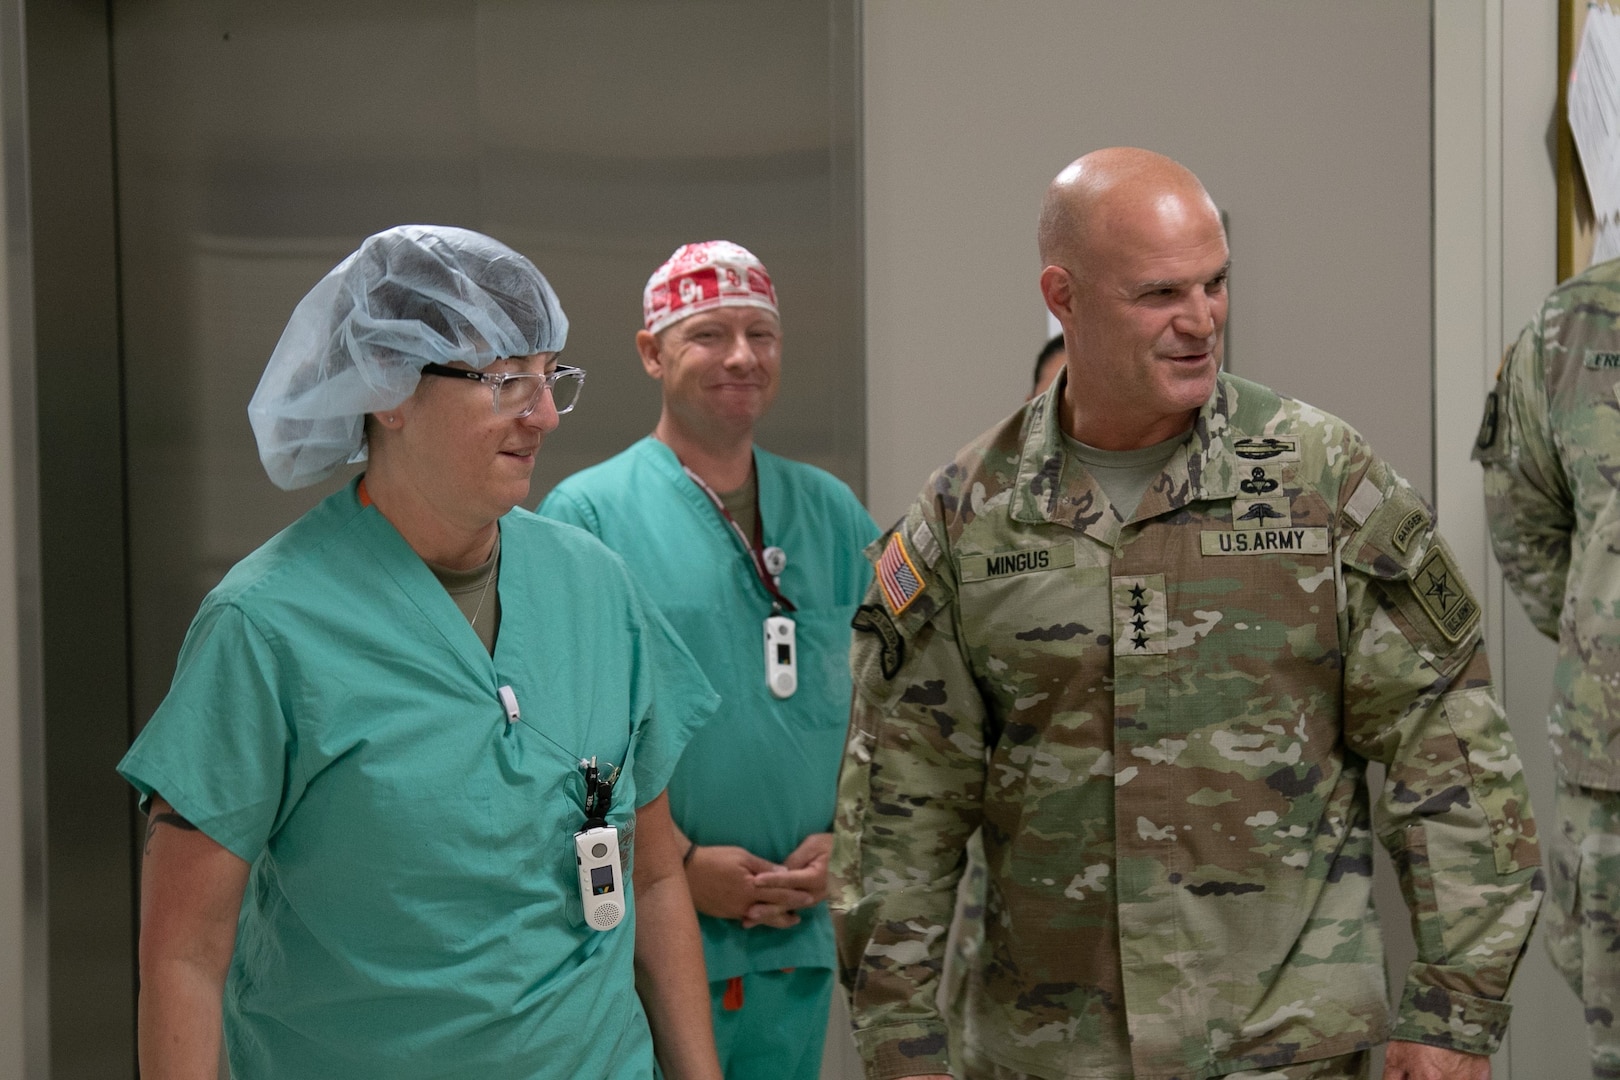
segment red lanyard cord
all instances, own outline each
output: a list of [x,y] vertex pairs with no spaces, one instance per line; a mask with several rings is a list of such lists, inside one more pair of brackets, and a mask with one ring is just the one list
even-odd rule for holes
[[751,482],[755,483],[756,509],[754,524],[754,536],[750,539],[730,512],[726,508],[722,499],[696,472],[683,464],[682,467],[686,474],[707,497],[728,525],[733,534],[749,556],[754,569],[761,583],[771,596],[777,609],[793,612],[796,608],[780,590],[778,584],[766,567],[764,559],[763,516],[758,500],[757,475],[751,476]]

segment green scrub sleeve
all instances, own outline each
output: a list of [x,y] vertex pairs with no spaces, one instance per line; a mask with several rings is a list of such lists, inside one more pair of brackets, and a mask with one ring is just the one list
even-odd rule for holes
[[200,610],[185,639],[170,692],[118,766],[118,772],[140,792],[142,810],[158,794],[204,834],[249,863],[262,851],[278,822],[282,807],[295,804],[298,793],[289,778],[290,729],[279,693],[279,661],[266,637],[240,609],[229,603],[211,603]]
[[637,675],[640,690],[633,773],[637,807],[647,805],[665,790],[685,747],[697,731],[713,718],[721,702],[687,647],[632,575],[626,571],[638,633]]

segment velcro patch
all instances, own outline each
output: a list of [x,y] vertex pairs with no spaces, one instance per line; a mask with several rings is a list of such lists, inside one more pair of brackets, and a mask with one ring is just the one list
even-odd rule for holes
[[1364,525],[1385,499],[1379,483],[1370,474],[1363,477],[1356,490],[1345,505],[1343,512],[1359,526]]
[[1584,366],[1591,369],[1611,369],[1620,368],[1620,352],[1592,350],[1588,349],[1585,354]]
[[922,574],[918,571],[907,549],[900,531],[891,532],[890,538],[876,567],[876,577],[891,613],[896,616],[901,614],[922,594],[926,587]]
[[1208,556],[1260,555],[1281,553],[1304,554],[1326,554],[1329,550],[1328,530],[1324,527],[1302,527],[1298,528],[1267,528],[1248,531],[1208,530],[1200,532],[1202,554]]
[[1412,591],[1419,604],[1447,640],[1454,643],[1460,640],[1471,630],[1479,615],[1479,607],[1469,593],[1465,582],[1442,544],[1436,543],[1412,580]]
[[1299,441],[1297,436],[1273,436],[1269,437],[1246,437],[1235,440],[1233,444],[1233,453],[1241,460],[1263,462],[1296,462],[1300,460],[1299,449]]
[[859,606],[850,625],[855,630],[876,634],[880,641],[880,665],[885,680],[893,680],[905,659],[905,641],[898,631],[889,615],[879,605]]
[[926,521],[919,520],[910,534],[911,548],[922,561],[924,566],[931,569],[940,557],[940,547]]
[[961,557],[959,563],[959,577],[962,582],[974,582],[1074,566],[1076,559],[1073,542],[1069,542],[1045,548],[1025,548],[983,555],[970,555]]

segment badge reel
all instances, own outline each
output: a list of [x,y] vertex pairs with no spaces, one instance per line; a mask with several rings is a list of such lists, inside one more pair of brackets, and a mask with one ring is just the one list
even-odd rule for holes
[[586,784],[586,825],[574,838],[583,912],[587,924],[596,931],[609,931],[621,923],[625,910],[623,872],[620,858],[617,828],[605,822],[611,805],[612,788],[619,774],[618,767],[610,765],[611,773],[605,779],[599,775],[595,757],[581,762]]
[[772,615],[764,621],[764,640],[767,687],[778,700],[793,696],[797,687],[796,628],[794,620],[783,615]]
[[[764,644],[767,689],[778,699],[786,699],[796,693],[797,683],[796,626],[794,620],[781,614],[779,610],[764,621]],[[786,565],[786,554],[780,547],[773,546],[763,549],[762,559],[765,569],[774,579],[779,578]]]

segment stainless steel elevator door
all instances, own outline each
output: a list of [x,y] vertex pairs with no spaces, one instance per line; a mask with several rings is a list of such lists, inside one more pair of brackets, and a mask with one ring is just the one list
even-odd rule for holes
[[584,399],[543,451],[534,500],[564,475],[609,456],[653,427],[659,396],[634,355],[642,283],[679,242],[725,237],[753,248],[776,278],[785,324],[784,389],[761,434],[767,447],[822,465],[861,488],[864,420],[857,150],[856,4],[757,0],[537,2],[298,2],[267,4],[138,1],[112,5],[123,348],[127,400],[134,719],[142,724],[165,693],[182,636],[199,600],[227,568],[339,483],[290,494],[274,490],[259,467],[244,407],[296,299],[368,233],[401,222],[453,223],[488,232],[530,256],[556,287],[572,324],[566,359],[589,370]]

